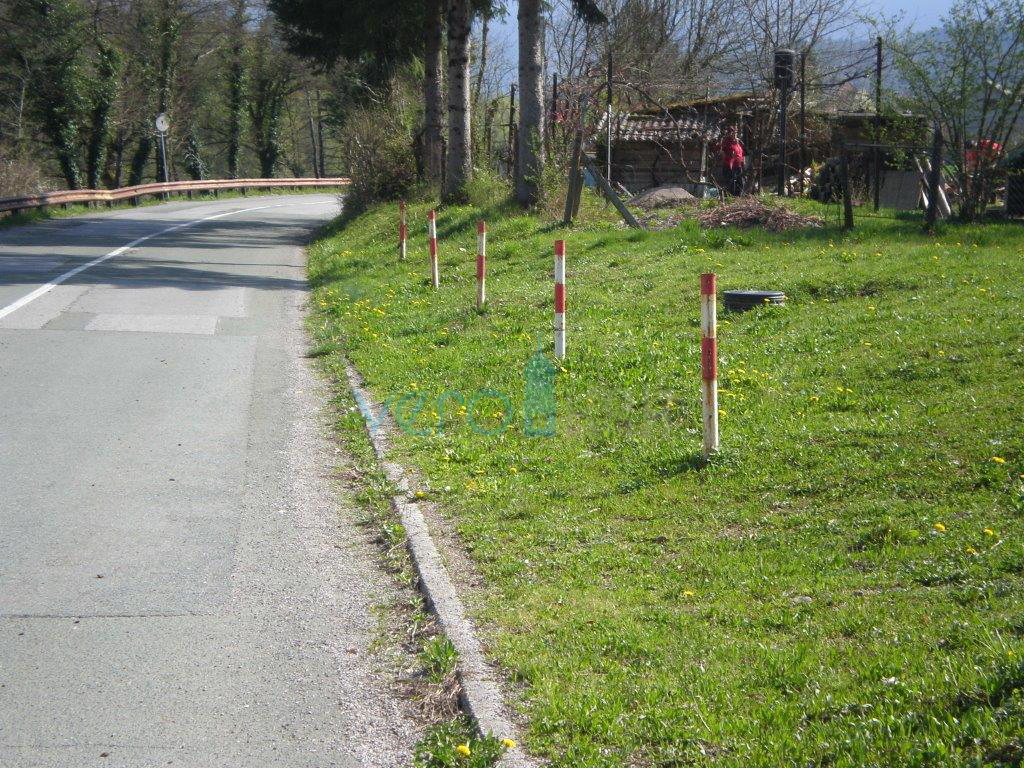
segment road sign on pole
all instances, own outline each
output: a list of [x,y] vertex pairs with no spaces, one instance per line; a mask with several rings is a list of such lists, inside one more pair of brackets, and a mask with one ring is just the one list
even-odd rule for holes
[[[163,172],[163,179],[164,183],[169,183],[169,172],[166,153],[166,134],[169,128],[169,120],[166,114],[162,112],[155,118],[154,122],[158,135],[161,157],[161,164]],[[165,200],[168,195],[165,194]]]

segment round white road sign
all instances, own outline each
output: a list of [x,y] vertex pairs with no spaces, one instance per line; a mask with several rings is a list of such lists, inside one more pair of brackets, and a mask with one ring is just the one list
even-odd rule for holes
[[155,120],[155,127],[159,132],[164,133],[169,129],[169,120],[166,113],[160,113]]

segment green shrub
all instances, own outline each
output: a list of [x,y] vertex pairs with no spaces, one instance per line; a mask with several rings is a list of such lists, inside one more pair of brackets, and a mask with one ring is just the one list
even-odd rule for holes
[[347,198],[347,204],[351,211],[361,211],[374,202],[397,199],[408,196],[417,182],[416,163],[411,147],[411,139],[403,122],[392,110],[382,107],[369,107],[356,110],[350,114],[345,124],[345,138],[342,144],[342,161],[352,181]]

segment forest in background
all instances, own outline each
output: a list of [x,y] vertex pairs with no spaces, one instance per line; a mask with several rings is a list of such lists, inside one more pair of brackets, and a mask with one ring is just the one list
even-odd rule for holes
[[[63,188],[124,186],[163,178],[153,119],[162,111],[169,115],[168,176],[172,179],[346,175],[354,179],[350,203],[439,191],[444,199],[462,199],[474,178],[504,177],[521,204],[549,203],[562,190],[574,132],[581,126],[592,136],[611,89],[614,110],[666,111],[669,106],[738,92],[760,96],[773,116],[772,52],[787,45],[807,55],[807,99],[841,109],[874,110],[875,33],[884,36],[882,109],[919,114],[942,128],[956,163],[970,142],[990,138],[1009,148],[1017,142],[1024,76],[1024,2],[959,2],[933,31],[909,32],[895,19],[865,19],[868,9],[852,0],[543,0],[267,0],[267,6],[251,0],[0,0],[0,197]],[[769,119],[756,141],[770,145],[779,127]]]

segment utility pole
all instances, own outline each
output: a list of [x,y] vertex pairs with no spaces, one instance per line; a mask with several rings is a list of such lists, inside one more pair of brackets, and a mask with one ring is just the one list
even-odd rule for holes
[[327,178],[326,167],[326,153],[324,139],[324,124],[321,103],[320,91],[318,87],[316,93],[317,115],[317,130],[319,149],[319,178]]
[[799,190],[802,197],[805,190],[804,174],[807,167],[806,126],[806,65],[807,53],[805,49],[800,55],[800,163]]
[[875,102],[875,118],[874,123],[875,130],[873,156],[874,190],[874,211],[878,211],[880,207],[881,163],[880,145],[881,139],[881,115],[882,93],[882,61],[883,53],[882,49],[883,41],[879,35],[876,40]]
[[315,129],[311,101],[308,88],[304,89],[307,106],[308,126],[311,143],[311,151],[313,171],[314,177],[320,178],[320,171],[319,154],[317,138]]
[[707,117],[708,103],[710,99],[710,80],[706,83],[705,99],[702,108],[702,126],[701,130],[702,134],[700,168],[700,184],[707,184],[708,139],[708,128]]
[[612,53],[609,45],[607,65],[607,89],[606,112],[606,178],[610,185],[612,177],[612,93],[613,64]]
[[779,91],[779,148],[778,169],[776,190],[779,197],[784,196],[786,189],[785,179],[786,171],[786,116],[788,96],[793,84],[795,61],[795,51],[791,49],[777,49],[774,55],[774,76],[775,84]]

